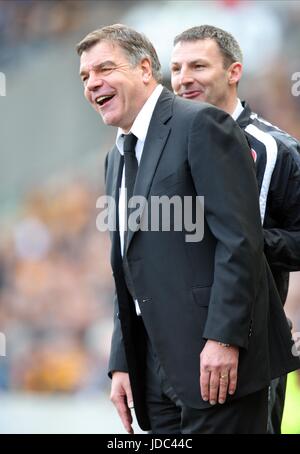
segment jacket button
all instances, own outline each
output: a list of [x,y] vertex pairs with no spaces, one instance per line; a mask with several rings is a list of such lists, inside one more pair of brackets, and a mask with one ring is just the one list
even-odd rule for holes
[[142,303],[152,302],[151,301],[151,299],[147,297],[143,297],[145,298],[142,298]]
[[251,321],[249,329],[249,332],[248,337],[251,337],[253,332],[252,327],[252,321]]

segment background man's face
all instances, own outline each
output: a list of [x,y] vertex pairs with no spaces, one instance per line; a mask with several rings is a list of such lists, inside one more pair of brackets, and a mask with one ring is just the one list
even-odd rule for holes
[[81,76],[84,86],[84,95],[94,108],[101,116],[105,124],[120,127],[126,131],[129,130],[134,120],[145,101],[145,90],[142,78],[142,71],[139,64],[135,68],[131,65],[125,52],[118,44],[107,41],[101,41],[88,50],[83,52],[81,58],[80,70]]
[[171,61],[171,81],[174,92],[185,98],[208,102],[219,107],[223,107],[229,95],[229,85],[228,83],[229,71],[224,68],[224,64],[223,57],[216,42],[210,38],[203,40],[181,42],[177,43],[173,50]]

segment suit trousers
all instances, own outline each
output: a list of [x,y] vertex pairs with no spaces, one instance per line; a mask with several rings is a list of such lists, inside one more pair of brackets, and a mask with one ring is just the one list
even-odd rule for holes
[[147,411],[149,416],[152,434],[263,434],[267,433],[268,405],[268,387],[259,391],[226,404],[217,404],[207,409],[197,409],[188,407],[183,404],[170,384],[154,350],[154,349],[148,337],[147,350],[147,358],[146,391]]

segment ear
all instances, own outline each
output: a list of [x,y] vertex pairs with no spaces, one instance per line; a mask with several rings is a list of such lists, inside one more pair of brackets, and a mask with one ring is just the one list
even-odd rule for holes
[[151,62],[149,58],[144,58],[140,63],[140,67],[142,74],[142,78],[144,83],[147,84],[152,80],[153,76],[152,71],[152,67]]
[[228,81],[229,85],[234,85],[238,84],[239,80],[241,79],[243,66],[242,65],[240,62],[233,62],[228,69]]

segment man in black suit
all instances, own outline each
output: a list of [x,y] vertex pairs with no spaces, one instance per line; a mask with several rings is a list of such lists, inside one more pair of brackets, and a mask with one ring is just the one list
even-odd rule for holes
[[[105,124],[119,127],[116,144],[106,158],[106,191],[117,203],[116,230],[112,232],[112,247],[111,260],[116,288],[114,322],[109,369],[112,380],[111,397],[128,432],[132,432],[131,409],[133,404],[140,428],[156,433],[254,433],[267,431],[267,390],[270,378],[298,367],[298,360],[292,356],[290,333],[278,296],[267,283],[268,276],[263,251],[263,238],[259,212],[258,195],[253,163],[244,134],[228,114],[210,105],[193,103],[176,97],[160,85],[160,66],[155,50],[146,37],[125,26],[116,24],[90,33],[76,46],[81,59],[80,70],[86,98],[101,116]],[[170,230],[164,228],[164,218],[149,229],[149,220],[155,218],[152,208],[163,195],[165,202],[176,196],[184,210],[170,220]],[[140,210],[133,227],[127,230],[134,203],[126,200],[126,191],[139,200]],[[186,220],[187,215],[193,222],[196,233],[194,237]],[[204,205],[199,206],[199,196],[204,197]],[[269,294],[272,290],[274,295],[269,306]],[[197,235],[203,226],[204,236]],[[178,229],[182,216],[184,221]]]
[[[226,31],[210,25],[201,25],[185,30],[174,39],[174,47],[171,59],[171,75],[173,89],[181,97],[200,102],[208,102],[224,110],[232,116],[244,131],[251,148],[252,154],[256,164],[256,172],[259,189],[259,195],[261,218],[264,229],[264,246],[267,259],[273,274],[283,306],[287,298],[289,278],[289,271],[300,271],[300,145],[297,140],[252,112],[248,104],[238,99],[238,85],[242,75],[243,61],[242,50],[234,37]],[[268,433],[280,433],[286,385],[286,375],[272,380],[269,396],[269,408]]]

